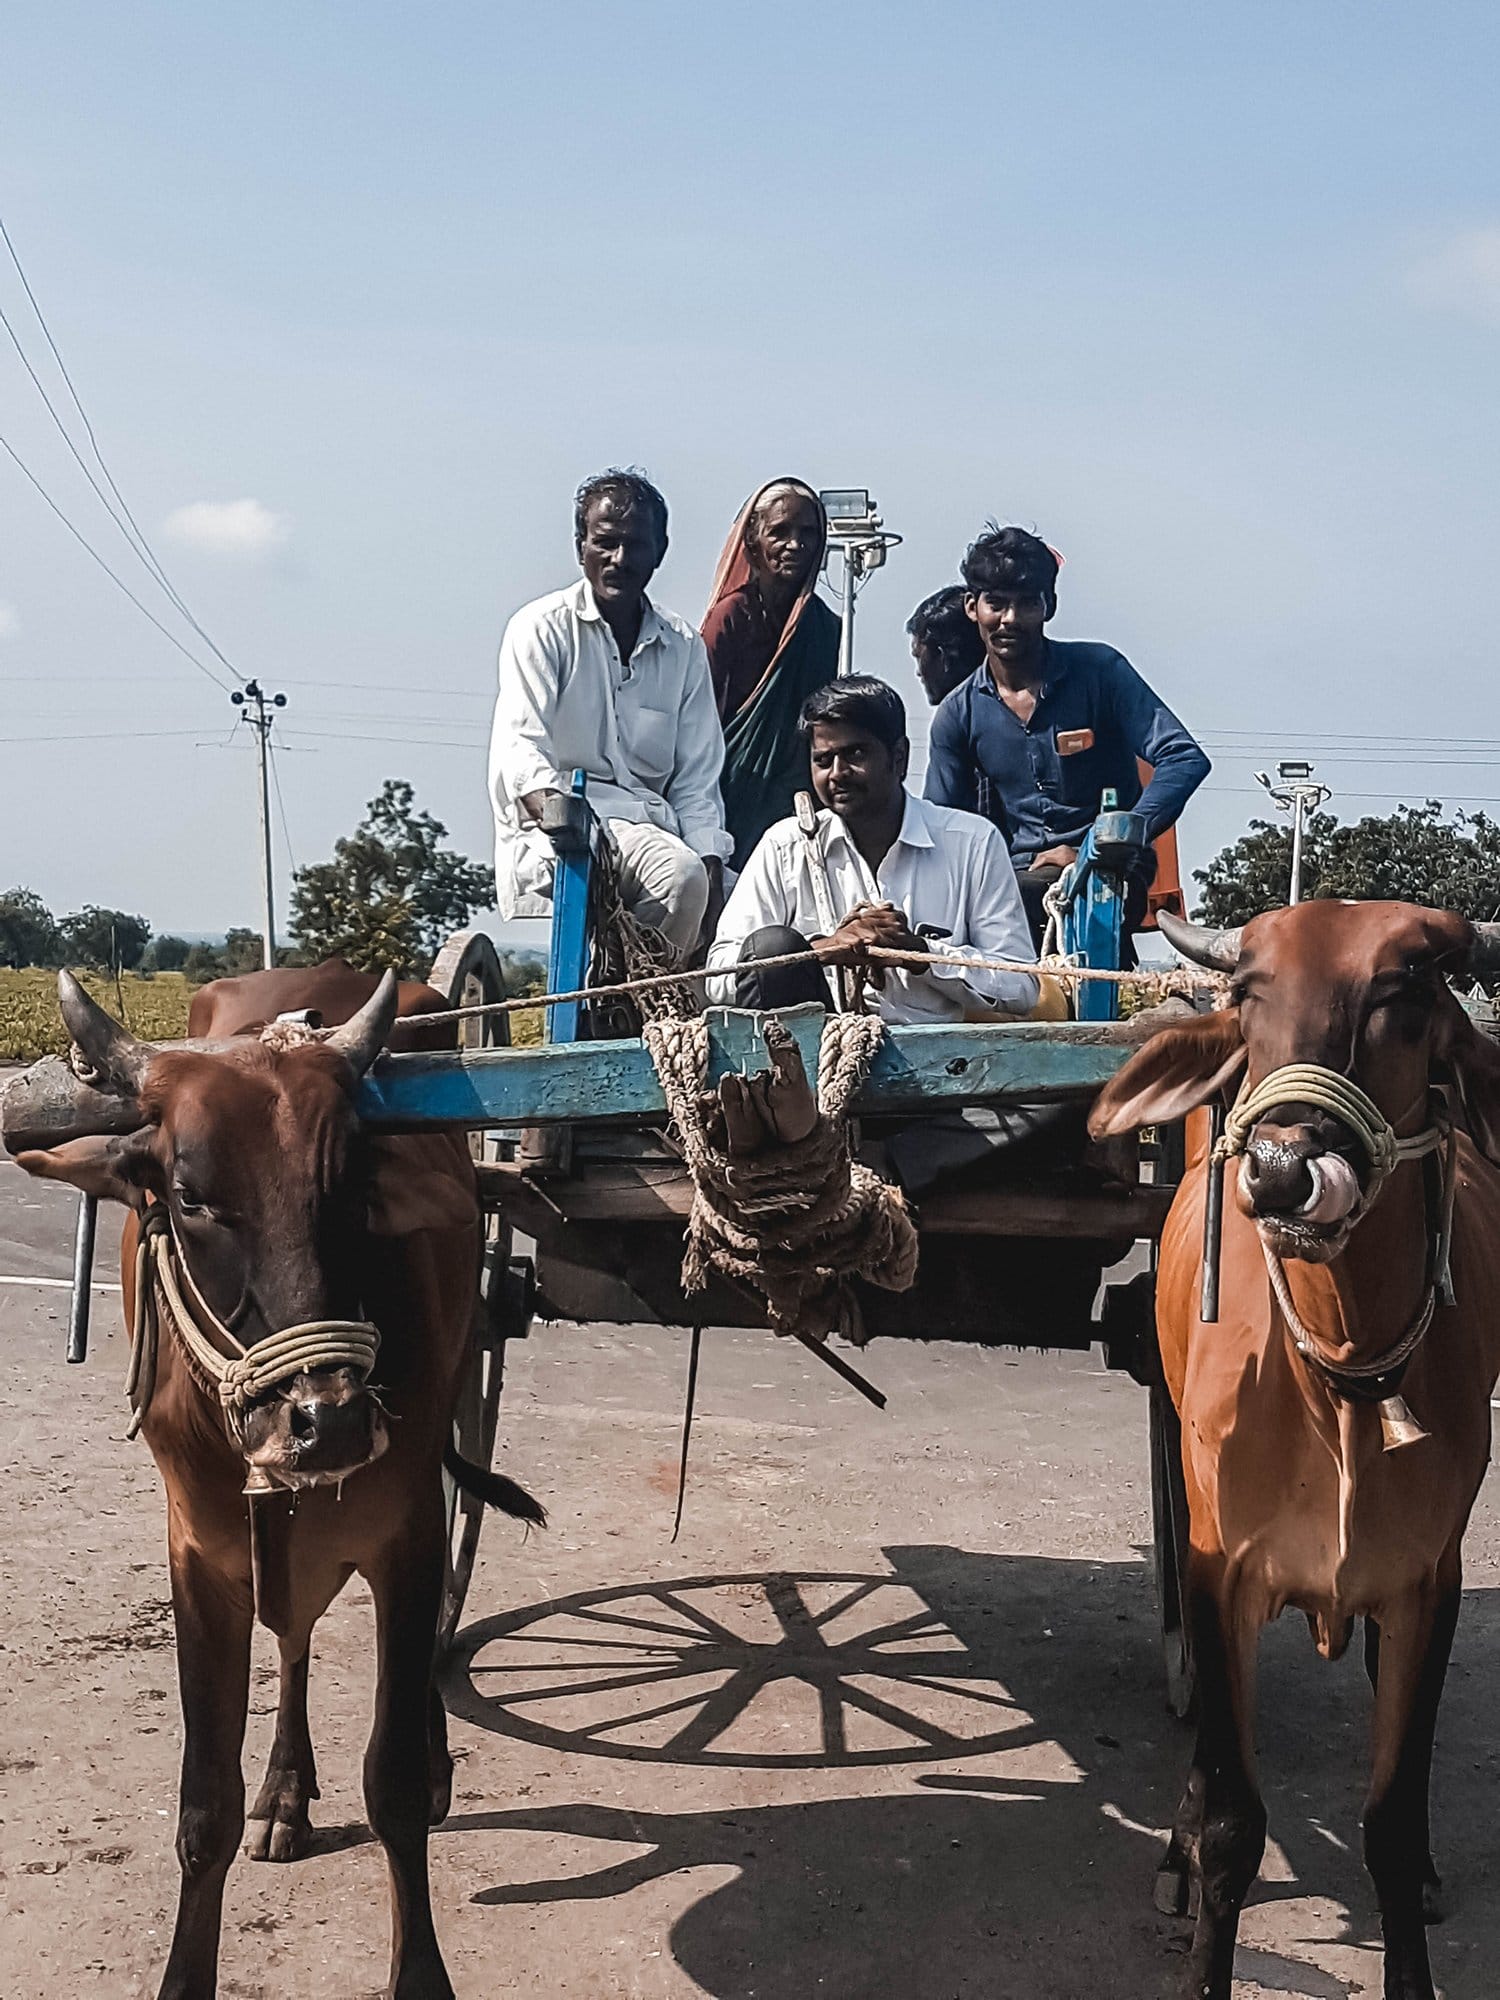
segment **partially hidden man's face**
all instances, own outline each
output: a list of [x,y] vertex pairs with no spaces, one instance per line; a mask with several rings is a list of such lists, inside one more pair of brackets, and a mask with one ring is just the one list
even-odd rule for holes
[[989,655],[1003,662],[1028,657],[1035,649],[1056,607],[1054,597],[1037,592],[989,589],[965,594],[965,608],[969,617],[975,621]]
[[638,603],[665,554],[667,545],[650,510],[605,493],[590,503],[578,552],[579,562],[601,608]]
[[746,553],[755,574],[775,580],[790,588],[799,588],[807,579],[820,552],[823,540],[822,522],[818,506],[810,497],[790,490],[771,496],[757,511],[746,534]]
[[929,703],[935,707],[955,688],[968,678],[975,668],[970,660],[955,661],[936,643],[915,638],[910,643],[918,680]]
[[891,750],[869,732],[849,723],[821,722],[813,725],[809,747],[812,783],[820,804],[848,822],[876,816],[891,809],[902,791],[909,755],[909,745],[905,737]]

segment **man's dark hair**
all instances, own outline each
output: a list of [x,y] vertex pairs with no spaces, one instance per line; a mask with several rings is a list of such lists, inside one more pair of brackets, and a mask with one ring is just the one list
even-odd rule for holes
[[633,468],[611,468],[584,481],[575,494],[575,542],[581,545],[586,531],[589,509],[599,498],[610,497],[622,510],[640,508],[653,516],[660,541],[666,542],[668,532],[668,512],[666,500],[642,470]]
[[965,610],[966,586],[955,583],[926,597],[916,608],[907,622],[906,631],[919,645],[934,647],[956,664],[966,663],[976,670],[984,658],[984,643],[977,626]]
[[832,681],[815,691],[804,703],[799,720],[799,734],[808,742],[816,725],[841,723],[860,728],[878,740],[888,751],[893,751],[906,735],[906,716],[903,701],[893,688],[876,678],[863,675],[852,675]]
[[1037,536],[1017,526],[998,527],[992,522],[967,550],[959,571],[968,590],[977,593],[988,590],[1024,595],[1036,595],[1055,602],[1058,561],[1050,547]]

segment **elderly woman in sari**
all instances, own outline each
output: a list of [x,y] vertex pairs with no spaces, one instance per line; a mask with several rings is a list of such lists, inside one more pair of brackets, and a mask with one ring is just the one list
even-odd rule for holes
[[814,593],[827,542],[827,517],[816,492],[798,479],[778,479],[761,488],[744,506],[723,552],[702,630],[725,739],[725,760],[721,782],[726,828],[734,840],[733,866],[741,868],[766,829],[793,812],[794,793],[809,786],[808,752],[796,725],[807,696],[837,676],[840,631],[837,617]]

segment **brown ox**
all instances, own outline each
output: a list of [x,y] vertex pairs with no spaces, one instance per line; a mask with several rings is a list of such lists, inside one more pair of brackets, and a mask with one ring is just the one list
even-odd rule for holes
[[[1266,1819],[1254,1771],[1253,1714],[1257,1635],[1290,1604],[1306,1613],[1321,1653],[1336,1658],[1362,1614],[1375,1701],[1372,1774],[1363,1817],[1364,1854],[1381,1906],[1387,2000],[1433,2000],[1425,1927],[1437,1881],[1430,1854],[1428,1796],[1434,1729],[1461,1597],[1461,1540],[1490,1455],[1490,1394],[1500,1365],[1500,1051],[1478,1034],[1445,984],[1493,947],[1459,917],[1406,905],[1321,902],[1261,915],[1238,933],[1211,934],[1164,917],[1162,929],[1183,954],[1233,973],[1230,1007],[1162,1031],[1123,1068],[1099,1098],[1090,1126],[1100,1136],[1171,1118],[1275,1078],[1248,1109],[1223,1225],[1218,1323],[1199,1318],[1208,1161],[1201,1138],[1162,1237],[1157,1310],[1163,1368],[1180,1419],[1191,1528],[1187,1592],[1199,1677],[1198,1742],[1160,1880],[1162,1907],[1198,1908],[1185,1990],[1199,2000],[1229,2000],[1238,1917],[1263,1855]],[[1385,1119],[1385,1177],[1355,1133],[1361,1112],[1334,1114],[1323,1101],[1328,1072],[1354,1080]],[[1437,1285],[1447,1146],[1453,1146],[1452,1304]],[[1405,1443],[1399,1407],[1387,1432],[1379,1404],[1399,1392],[1424,1435]],[[1452,1139],[1417,1157],[1423,1129],[1445,1130],[1453,1117]],[[1320,1078],[1277,1076],[1290,1064],[1320,1066]],[[1390,1139],[1415,1142],[1398,1160]],[[1438,1297],[1425,1338],[1421,1316]]]
[[[152,1049],[134,1042],[64,973],[60,990],[66,1024],[95,1081],[134,1101],[140,1127],[18,1154],[24,1169],[128,1205],[123,1251],[126,1319],[133,1321],[140,1219],[164,1214],[187,1299],[197,1298],[250,1354],[281,1331],[315,1321],[379,1329],[374,1388],[355,1367],[310,1364],[237,1410],[233,1439],[212,1380],[163,1319],[155,1387],[142,1427],[167,1489],[172,1590],[185,1735],[177,1838],[182,1892],[160,2000],[210,2000],[216,1989],[223,1884],[245,1823],[242,1756],[254,1617],[279,1637],[281,1693],[269,1770],[251,1812],[250,1854],[289,1861],[306,1851],[317,1784],[306,1709],[313,1624],[355,1571],[367,1578],[377,1609],[378,1687],[363,1776],[370,1824],[387,1851],[392,1891],[391,2000],[453,2000],[429,1908],[427,1833],[449,1808],[452,1767],[432,1667],[446,1552],[442,1466],[508,1511],[539,1521],[540,1509],[516,1486],[467,1466],[452,1451],[452,1411],[474,1319],[479,1220],[472,1169],[461,1137],[378,1138],[362,1133],[354,1110],[357,1081],[393,1034],[399,992],[336,962],[309,972],[278,971],[206,988],[194,1001],[194,1031],[225,1039],[212,1048]],[[322,1038],[310,1026],[261,1028],[269,1016],[305,1009],[345,1024]],[[408,1015],[443,1004],[431,988],[404,986],[399,997]]]

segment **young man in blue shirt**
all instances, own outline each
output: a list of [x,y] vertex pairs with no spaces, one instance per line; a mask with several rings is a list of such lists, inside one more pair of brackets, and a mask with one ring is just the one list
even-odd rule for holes
[[[1043,895],[1078,851],[1107,789],[1113,788],[1120,806],[1142,812],[1149,841],[1173,825],[1210,769],[1209,761],[1190,734],[1119,652],[1103,643],[1049,640],[1045,628],[1055,614],[1058,558],[1041,539],[1017,527],[990,528],[971,545],[961,566],[967,614],[977,626],[986,654],[979,668],[940,703],[931,728],[925,796],[934,803],[987,814],[1005,834],[1034,936],[1039,945],[1044,925]],[[1156,858],[1148,846],[1128,888],[1125,916],[1127,931],[1137,928],[1143,916]],[[1143,790],[1136,760],[1154,767]]]

